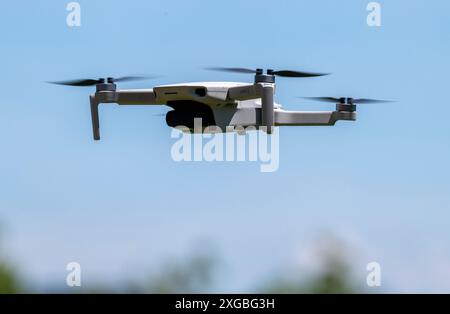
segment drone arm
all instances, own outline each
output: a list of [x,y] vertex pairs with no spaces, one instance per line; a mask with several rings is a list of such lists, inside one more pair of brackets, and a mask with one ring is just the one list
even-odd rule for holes
[[115,92],[117,100],[115,101],[120,105],[155,105],[162,104],[157,102],[157,98],[155,92],[151,89],[147,90],[120,90]]
[[92,95],[98,103],[116,103],[120,105],[159,105],[164,104],[157,101],[156,95],[152,89],[146,90],[128,90],[106,91],[99,91]]
[[293,111],[275,110],[275,114],[274,118],[276,126],[308,126],[333,125],[339,120],[349,120],[353,121],[356,120],[356,112],[322,111],[317,112],[299,111]]
[[107,91],[99,91],[92,95],[90,95],[90,102],[91,114],[93,133],[94,140],[99,140],[100,138],[99,113],[98,108],[100,103],[116,103],[120,105],[161,105],[164,103],[158,103],[156,95],[152,89],[148,90],[129,90]]
[[256,84],[252,84],[248,85],[244,85],[240,86],[232,87],[228,89],[227,99],[236,100],[248,100],[257,98],[261,98],[261,92],[262,90],[260,86]]

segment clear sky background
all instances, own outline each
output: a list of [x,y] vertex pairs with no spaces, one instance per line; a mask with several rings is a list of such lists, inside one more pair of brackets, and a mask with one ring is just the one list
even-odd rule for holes
[[[66,27],[66,1],[14,1],[0,2],[0,90],[0,219],[3,223],[6,252],[29,280],[42,287],[52,283],[64,286],[67,262],[76,261],[82,264],[84,285],[100,281],[114,282],[159,268],[166,258],[183,258],[206,242],[224,258],[219,290],[226,292],[245,292],[278,270],[294,265],[315,266],[308,252],[315,238],[328,231],[339,235],[354,246],[353,267],[364,284],[368,261],[381,263],[383,291],[410,292],[450,292],[450,106],[449,102],[450,8],[449,1],[379,1],[382,6],[382,27],[374,28],[366,26],[367,0],[343,1],[190,1],[94,1],[80,0],[82,24],[79,28]],[[93,89],[49,85],[46,81],[111,75],[146,74],[164,75],[156,80],[119,85],[124,88],[146,88],[160,84],[210,80],[253,81],[251,76],[203,71],[203,66],[233,66],[285,68],[334,73],[326,77],[310,79],[278,79],[276,100],[289,110],[327,109],[331,106],[301,101],[297,96],[352,96],[398,100],[390,105],[359,105],[357,122],[339,122],[333,127],[296,127],[280,129],[280,169],[275,173],[261,173],[257,163],[176,163],[170,158],[171,130],[157,114],[167,111],[163,107],[101,106],[101,141],[92,141],[88,95]]]

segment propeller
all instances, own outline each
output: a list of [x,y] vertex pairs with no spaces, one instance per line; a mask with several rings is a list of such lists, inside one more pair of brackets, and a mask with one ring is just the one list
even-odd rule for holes
[[[329,75],[329,73],[303,72],[305,71],[282,70],[274,71],[276,70],[268,69],[266,70],[267,75],[273,75],[281,77],[315,77],[320,76]],[[263,74],[263,70],[261,69],[238,68],[234,67],[208,67],[204,69],[215,71],[228,72],[236,73],[253,74]]]
[[71,86],[92,86],[103,83],[111,83],[120,82],[133,81],[149,79],[156,78],[156,76],[122,76],[124,77],[113,78],[113,77],[94,79],[81,79],[62,81],[56,81],[48,82],[52,84]]
[[307,99],[315,101],[327,102],[345,104],[364,104],[381,103],[385,103],[392,102],[394,101],[388,100],[383,100],[364,98],[360,98],[342,97],[338,98],[334,97],[301,97],[299,98]]

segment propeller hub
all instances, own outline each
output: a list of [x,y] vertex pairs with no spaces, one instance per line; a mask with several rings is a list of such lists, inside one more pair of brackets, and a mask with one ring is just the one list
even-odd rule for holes
[[275,83],[275,77],[274,75],[256,74],[255,77],[255,83]]
[[275,79],[274,70],[271,69],[267,69],[266,72],[268,74],[263,74],[263,69],[257,69],[255,73],[255,83],[275,83]]
[[344,111],[345,112],[355,112],[356,110],[356,105],[353,104],[339,103],[337,104],[336,105],[336,110],[340,112]]
[[116,91],[116,84],[112,83],[111,84],[108,80],[108,83],[100,83],[96,84],[96,92],[105,91]]

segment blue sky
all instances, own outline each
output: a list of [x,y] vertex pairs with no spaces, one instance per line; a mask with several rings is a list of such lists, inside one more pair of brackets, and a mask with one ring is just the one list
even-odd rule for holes
[[[365,283],[365,263],[376,260],[382,265],[383,290],[402,292],[450,291],[450,194],[450,132],[448,96],[450,5],[447,1],[379,1],[382,6],[382,27],[372,29],[366,25],[366,1],[192,1],[81,1],[81,28],[66,27],[66,1],[1,1],[0,8],[1,57],[0,146],[0,218],[6,228],[4,241],[10,256],[31,280],[42,287],[51,282],[64,284],[66,262],[80,261],[86,285],[100,280],[114,282],[123,277],[135,276],[159,265],[168,257],[182,258],[203,241],[211,241],[226,263],[219,289],[228,292],[248,291],[259,280],[269,277],[278,268],[299,263],[313,238],[332,230],[357,247],[352,265]],[[150,81],[121,84],[123,88],[146,88],[159,84],[212,80],[251,81],[251,76],[207,72],[200,68],[211,65],[286,68],[334,73],[326,78],[278,80],[276,99],[288,110],[326,109],[330,106],[301,101],[297,96],[355,96],[397,100],[396,104],[359,106],[357,122],[338,122],[335,127],[287,128],[280,129],[280,169],[274,173],[260,173],[256,163],[175,163],[170,156],[170,129],[157,114],[167,111],[161,107],[122,107],[110,105],[101,106],[101,142],[92,141],[88,96],[92,89],[48,85],[45,81],[112,75],[157,74],[163,77]]]

